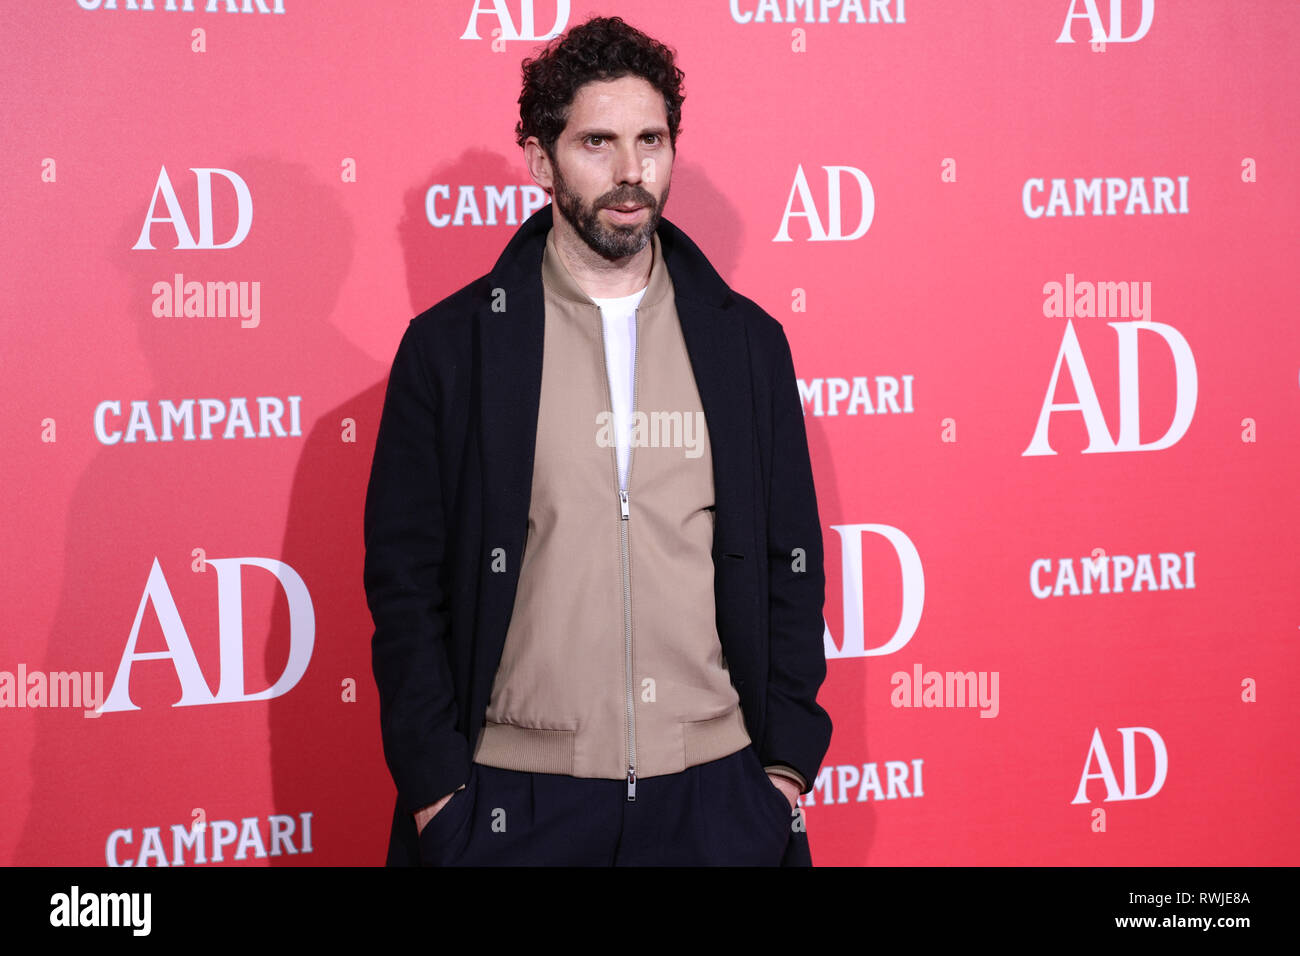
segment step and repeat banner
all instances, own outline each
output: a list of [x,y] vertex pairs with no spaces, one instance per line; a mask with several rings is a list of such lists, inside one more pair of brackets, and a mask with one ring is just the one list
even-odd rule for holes
[[835,734],[804,811],[816,864],[1294,864],[1300,861],[1298,744],[1300,339],[1296,302],[1300,9],[1293,4],[1155,0],[439,0],[52,0],[9,5],[0,39],[3,108],[2,641],[0,645],[0,863],[125,866],[378,864],[384,857],[395,793],[382,756],[362,570],[362,504],[389,364],[409,318],[488,270],[521,222],[549,200],[529,178],[514,137],[522,58],[591,14],[617,14],[677,50],[687,95],[666,217],[688,232],[728,282],[781,321],[792,346],[814,467],[827,561],[824,703]]

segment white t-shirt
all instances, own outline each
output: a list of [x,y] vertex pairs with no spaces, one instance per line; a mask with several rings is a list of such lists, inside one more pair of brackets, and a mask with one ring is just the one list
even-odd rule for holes
[[635,312],[647,289],[621,298],[592,298],[601,309],[604,332],[605,359],[612,402],[616,442],[616,454],[621,490],[626,490],[633,394],[635,337],[636,333]]

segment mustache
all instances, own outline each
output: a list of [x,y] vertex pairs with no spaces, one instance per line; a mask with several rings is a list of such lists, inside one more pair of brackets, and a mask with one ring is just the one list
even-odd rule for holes
[[656,199],[643,189],[631,189],[618,192],[602,198],[598,204],[599,207],[609,207],[634,204],[652,207],[657,206]]

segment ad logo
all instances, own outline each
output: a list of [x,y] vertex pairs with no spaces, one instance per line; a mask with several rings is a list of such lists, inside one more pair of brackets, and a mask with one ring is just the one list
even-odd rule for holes
[[1090,26],[1089,43],[1129,43],[1136,42],[1144,37],[1150,28],[1154,13],[1154,0],[1141,0],[1141,20],[1135,32],[1127,36],[1122,33],[1121,13],[1124,5],[1123,0],[1109,0],[1109,28],[1104,27],[1096,0],[1082,0],[1083,12],[1075,12],[1081,0],[1071,0],[1061,33],[1055,43],[1074,43],[1071,31],[1075,20],[1086,20]]
[[[1113,439],[1103,415],[1072,321],[1068,320],[1032,440],[1022,456],[1056,455],[1048,440],[1049,421],[1053,412],[1076,411],[1081,414],[1090,441],[1082,453],[1153,451],[1167,448],[1178,442],[1189,428],[1196,405],[1198,384],[1196,364],[1186,339],[1171,325],[1150,321],[1108,322],[1118,338],[1119,436]],[[1138,334],[1141,329],[1154,333],[1164,341],[1173,355],[1176,399],[1173,419],[1163,437],[1142,444],[1139,437],[1139,389]],[[1063,363],[1067,367],[1078,401],[1055,403],[1054,398]]]
[[[787,227],[791,218],[801,217],[807,220],[810,231],[809,241],[849,241],[861,238],[869,228],[874,217],[874,190],[870,180],[864,172],[852,166],[823,166],[827,176],[827,192],[825,226],[800,163],[797,169],[779,229],[772,242],[791,242]],[[842,233],[841,178],[844,173],[850,174],[858,187],[861,199],[861,212],[859,224],[850,235]],[[800,212],[792,209],[797,195],[801,205]]]
[[570,0],[555,0],[556,16],[550,32],[539,36],[535,31],[534,0],[519,0],[519,26],[517,30],[506,0],[475,0],[465,32],[460,36],[462,40],[482,40],[477,31],[478,18],[483,15],[495,17],[499,26],[488,34],[495,40],[511,40],[544,41],[559,35],[566,27],[570,9]]
[[[1070,804],[1089,803],[1087,788],[1089,780],[1101,778],[1106,788],[1106,796],[1102,802],[1145,799],[1155,796],[1160,791],[1166,778],[1168,767],[1167,751],[1160,735],[1154,729],[1139,727],[1118,728],[1122,739],[1123,773],[1122,785],[1116,778],[1099,730],[1095,728],[1076,795]],[[1135,737],[1140,733],[1149,740],[1153,750],[1154,772],[1148,787],[1142,794],[1137,792],[1136,752]],[[1090,772],[1095,760],[1098,768],[1097,773]]]
[[[919,553],[907,535],[897,528],[880,524],[857,524],[853,525],[831,526],[841,537],[844,636],[840,646],[836,648],[829,626],[825,624],[824,637],[825,657],[829,659],[888,655],[897,652],[909,642],[919,625],[924,602],[925,582]],[[863,564],[862,557],[862,537],[864,533],[878,534],[886,539],[896,553],[902,574],[902,610],[896,630],[885,644],[869,649],[865,647]]]
[[[154,223],[169,223],[176,234],[176,250],[208,250],[232,248],[241,244],[247,236],[252,224],[253,208],[251,194],[245,181],[237,174],[229,170],[213,168],[190,168],[197,180],[197,211],[198,236],[196,240],[164,165],[160,172],[148,209],[139,239],[132,250],[153,250],[151,231]],[[237,220],[234,233],[223,242],[217,243],[214,239],[212,178],[214,174],[226,180],[233,187],[237,205]],[[167,216],[154,215],[160,195],[166,208]]]
[[[214,696],[201,670],[178,609],[158,561],[155,557],[114,682],[100,712],[140,710],[130,699],[129,686],[132,665],[141,660],[171,660],[183,693],[173,707],[266,700],[281,696],[293,688],[305,673],[314,647],[315,619],[313,604],[302,577],[286,563],[267,558],[206,559],[206,563],[217,571],[219,638],[219,688]],[[290,636],[288,659],[283,673],[268,689],[247,693],[244,684],[244,646],[241,574],[244,567],[261,568],[273,574],[283,590],[289,608]],[[152,652],[135,651],[146,608],[152,602],[168,650]]]

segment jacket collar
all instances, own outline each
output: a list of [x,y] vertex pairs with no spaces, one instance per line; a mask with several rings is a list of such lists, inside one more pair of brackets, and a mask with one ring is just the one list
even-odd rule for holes
[[[555,230],[551,229],[547,235],[541,268],[543,288],[569,302],[588,308],[596,308],[596,303],[580,286],[564,264],[558,250]],[[659,237],[656,233],[652,238],[652,263],[648,282],[638,308],[645,309],[657,306],[670,296],[674,290],[672,282],[667,272]]]
[[[655,261],[645,302],[651,304],[651,295],[666,294],[670,288],[678,300],[687,299],[716,307],[724,305],[731,295],[729,288],[692,240],[669,220],[661,218],[654,240]],[[520,294],[526,299],[542,299],[543,270],[548,268],[546,249],[554,240],[547,241],[553,225],[553,207],[549,203],[533,214],[517,231],[487,276],[491,286]],[[592,304],[555,256],[559,269],[547,271],[547,282],[556,281],[551,287],[580,303]],[[657,267],[661,261],[666,267],[666,277]]]

